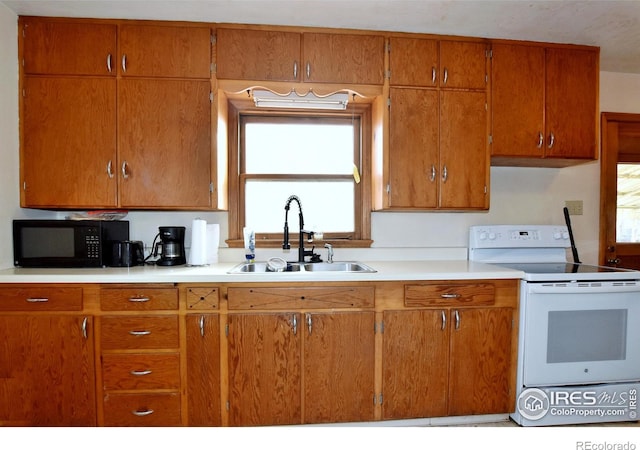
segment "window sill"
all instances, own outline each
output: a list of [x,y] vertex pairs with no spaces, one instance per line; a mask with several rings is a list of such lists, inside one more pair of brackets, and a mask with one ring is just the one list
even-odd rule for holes
[[[312,243],[306,243],[306,247],[310,247],[314,245],[317,247],[322,247],[326,242],[337,248],[370,248],[374,240],[362,240],[340,239],[330,239],[317,240]],[[258,239],[256,242],[256,248],[282,248],[282,240],[270,239]],[[230,239],[225,241],[230,248],[244,248],[244,240]],[[298,240],[291,240],[290,242],[291,248],[298,248]]]

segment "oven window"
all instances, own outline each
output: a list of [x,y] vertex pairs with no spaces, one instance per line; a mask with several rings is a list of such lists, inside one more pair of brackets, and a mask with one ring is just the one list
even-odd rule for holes
[[549,311],[548,316],[547,363],[557,363],[619,360],[626,360],[627,314],[627,309],[607,309],[598,310]]

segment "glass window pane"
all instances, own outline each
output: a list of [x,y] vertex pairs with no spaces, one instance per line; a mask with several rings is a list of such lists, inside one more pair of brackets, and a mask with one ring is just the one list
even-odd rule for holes
[[[354,206],[354,181],[274,181],[250,180],[246,182],[245,201],[245,209],[246,225],[253,228],[258,233],[282,233],[284,227],[285,205],[290,195],[297,195],[302,205],[305,229],[318,232],[351,232],[355,229]],[[299,228],[298,206],[294,201],[291,205],[288,217],[289,228],[290,232],[297,232]]]
[[616,238],[617,242],[640,242],[640,164],[628,164],[618,164],[617,189]]
[[349,122],[342,124],[310,123],[254,123],[250,122],[245,125],[245,169],[248,174],[348,174],[353,172],[354,156],[354,132],[353,125]]

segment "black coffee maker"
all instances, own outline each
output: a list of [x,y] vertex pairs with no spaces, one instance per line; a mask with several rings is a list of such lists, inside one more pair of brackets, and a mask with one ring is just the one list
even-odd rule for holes
[[[167,227],[159,227],[159,234],[161,249],[160,257],[156,262],[157,265],[162,266],[170,266],[186,264],[185,248],[184,244],[185,236],[185,227],[175,226],[169,226]],[[154,249],[154,253],[157,253],[158,249]]]

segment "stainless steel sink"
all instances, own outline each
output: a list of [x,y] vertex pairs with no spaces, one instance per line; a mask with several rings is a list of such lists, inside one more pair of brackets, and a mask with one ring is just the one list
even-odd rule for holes
[[[337,262],[329,263],[325,262],[317,263],[288,263],[284,272],[330,272],[353,273],[373,273],[377,271],[363,263],[350,261],[352,262]],[[254,273],[276,273],[276,271],[271,270],[267,262],[256,262],[252,263],[241,263],[231,269],[228,273],[231,274]]]

